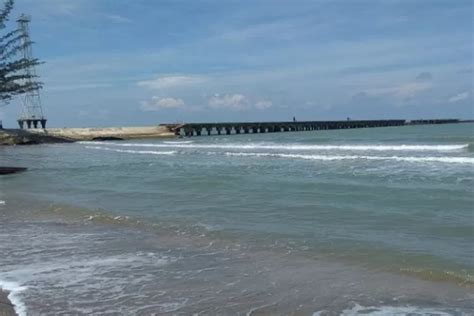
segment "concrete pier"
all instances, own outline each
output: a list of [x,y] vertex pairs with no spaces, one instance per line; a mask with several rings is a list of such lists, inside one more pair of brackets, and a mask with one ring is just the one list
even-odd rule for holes
[[174,124],[161,124],[166,126],[177,135],[191,137],[191,136],[212,135],[221,135],[267,133],[305,131],[339,129],[366,128],[397,126],[407,125],[405,120],[360,120],[358,121],[306,121],[292,122],[245,122],[211,123],[196,123]]

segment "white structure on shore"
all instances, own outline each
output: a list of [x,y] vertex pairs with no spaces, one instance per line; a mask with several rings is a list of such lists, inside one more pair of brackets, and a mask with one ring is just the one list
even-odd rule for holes
[[[34,89],[22,95],[22,111],[18,121],[20,128],[38,128],[40,123],[42,128],[45,128],[47,120],[43,113],[39,91],[38,89]],[[23,13],[17,20],[19,29],[23,36],[22,39],[22,52],[24,60],[32,60],[32,47],[29,32],[29,23],[32,19]],[[36,71],[34,66],[30,66],[25,68],[24,73],[27,77],[26,81],[32,81],[32,78],[36,77]]]

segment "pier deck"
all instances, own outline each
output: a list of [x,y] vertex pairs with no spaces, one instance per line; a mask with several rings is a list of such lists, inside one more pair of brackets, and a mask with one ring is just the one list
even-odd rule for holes
[[186,136],[217,135],[245,134],[254,133],[265,133],[286,132],[305,131],[339,129],[366,128],[377,127],[401,126],[406,124],[406,120],[362,120],[358,121],[299,121],[295,122],[291,121],[287,122],[232,122],[226,123],[189,123],[177,125],[166,125],[177,135]]
[[436,124],[459,123],[460,121],[455,119],[407,121],[408,120],[357,120],[335,121],[300,121],[266,122],[237,122],[215,123],[195,123],[173,124],[160,124],[163,126],[167,126],[169,130],[175,133],[175,135],[188,137],[206,135],[225,135],[238,134],[261,133],[288,132],[321,130],[344,129],[385,127],[411,125],[430,124]]

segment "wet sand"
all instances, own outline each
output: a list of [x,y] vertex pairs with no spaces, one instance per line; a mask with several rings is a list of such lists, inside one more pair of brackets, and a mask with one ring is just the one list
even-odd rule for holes
[[0,290],[0,316],[15,316],[17,315],[14,310],[13,305],[8,298],[8,293],[4,292]]

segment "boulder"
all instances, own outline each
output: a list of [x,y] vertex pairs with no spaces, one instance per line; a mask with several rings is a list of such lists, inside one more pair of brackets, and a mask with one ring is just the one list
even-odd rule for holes
[[0,167],[0,175],[14,174],[15,173],[22,172],[27,170],[27,168],[21,167]]

